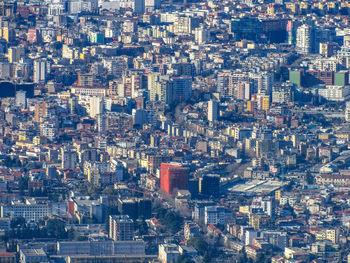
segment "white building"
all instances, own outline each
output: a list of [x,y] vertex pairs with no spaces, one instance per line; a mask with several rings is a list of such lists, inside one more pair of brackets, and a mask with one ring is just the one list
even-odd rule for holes
[[297,52],[301,54],[307,54],[311,52],[312,46],[312,31],[311,27],[305,24],[304,24],[297,29],[297,39],[296,44]]
[[48,217],[55,214],[60,215],[66,214],[66,205],[59,203],[52,204],[48,202],[39,202],[33,198],[34,199],[26,199],[25,202],[12,201],[11,203],[5,205],[1,205],[1,217],[9,217],[13,218],[22,217],[26,219],[26,221],[37,221],[45,217]]
[[138,14],[144,13],[145,9],[145,0],[114,0],[107,2],[103,2],[101,8],[104,9],[111,10],[115,10],[126,9],[130,8],[136,13],[140,13]]
[[33,66],[33,79],[34,83],[45,83],[46,79],[46,75],[48,70],[47,65],[47,61],[43,60],[35,60]]
[[350,120],[350,102],[348,102],[346,103],[345,114],[345,120],[349,122]]
[[157,9],[160,9],[161,7],[161,1],[159,0],[145,0],[145,12],[152,12]]
[[110,255],[145,255],[145,245],[144,241],[79,241],[81,242],[73,241],[61,241],[57,243],[57,251],[59,255],[91,255],[95,256]]
[[195,40],[197,44],[202,44],[206,43],[209,39],[210,36],[208,30],[202,27],[198,28],[195,28],[194,32],[195,36]]
[[103,98],[99,97],[92,97],[90,98],[89,113],[92,118],[94,118],[102,113],[103,115],[104,109],[104,103]]
[[206,207],[205,208],[204,217],[204,221],[206,225],[213,224],[225,224],[226,215],[225,210],[225,208],[221,206],[208,206]]
[[16,92],[16,100],[15,98],[16,106],[18,107],[25,108],[27,107],[26,98],[26,91],[23,91],[21,90]]
[[330,101],[342,101],[346,100],[350,93],[350,86],[325,86],[327,87],[318,89],[318,94],[326,99]]
[[163,263],[171,263],[176,261],[180,254],[179,251],[178,246],[174,244],[160,244],[159,247],[159,260]]
[[49,140],[53,140],[55,139],[57,135],[58,129],[55,122],[45,121],[41,123],[40,124],[40,135],[45,137],[49,139]]

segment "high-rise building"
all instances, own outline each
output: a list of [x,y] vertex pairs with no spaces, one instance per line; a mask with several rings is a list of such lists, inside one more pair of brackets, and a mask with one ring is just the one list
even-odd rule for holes
[[274,82],[274,74],[270,72],[260,72],[258,73],[250,73],[249,76],[250,81],[251,79],[252,85],[252,89],[251,93],[254,94],[262,94],[269,95],[271,94],[271,90],[273,86]]
[[98,114],[97,117],[98,131],[101,132],[106,131],[107,125],[107,120],[106,115],[102,113],[103,114]]
[[104,111],[104,102],[103,98],[99,97],[91,97],[90,100],[90,111],[89,113],[92,118],[94,118],[98,115],[103,113]]
[[189,99],[191,97],[192,93],[192,78],[190,77],[174,77],[173,79],[172,77],[173,91],[173,100],[179,102],[185,101]]
[[133,0],[134,4],[134,12],[140,14],[144,13],[145,11],[145,0]]
[[16,106],[23,108],[26,108],[27,107],[26,100],[26,91],[23,91],[21,90],[16,92],[16,96],[15,103],[16,101]]
[[303,54],[307,54],[311,53],[312,49],[312,28],[308,25],[304,24],[298,28],[297,31],[297,37],[296,48],[298,53]]
[[75,169],[76,167],[77,162],[78,158],[77,153],[72,147],[67,146],[61,149],[61,168],[64,169]]
[[182,166],[182,165],[175,163],[162,163],[161,166],[161,179],[160,177],[161,190],[162,190],[168,194],[173,194],[173,193],[175,189],[180,190],[187,190],[188,186],[188,168]]
[[204,222],[206,225],[213,224],[225,224],[226,215],[225,208],[221,206],[206,206],[204,212]]
[[218,175],[204,175],[203,177],[199,179],[199,192],[203,195],[212,196],[210,195],[215,196],[219,194],[220,178]]
[[294,102],[294,84],[290,82],[285,82],[287,83],[283,83],[280,85],[276,85],[273,87],[272,96],[272,102],[275,103],[284,104],[288,104]]
[[33,79],[34,83],[45,83],[47,75],[47,61],[43,60],[35,60],[33,66]]
[[208,121],[212,122],[217,121],[218,117],[219,103],[215,100],[211,100],[208,102],[207,117]]
[[346,103],[345,116],[345,120],[349,122],[350,120],[350,102],[348,102]]
[[209,32],[208,31],[208,30],[203,27],[200,27],[195,29],[195,39],[196,43],[201,44],[205,43],[209,40],[210,36]]
[[39,30],[38,30],[34,28],[35,29],[28,29],[27,37],[27,41],[32,44],[36,43],[41,41],[41,36],[39,32]]
[[78,110],[78,101],[77,97],[73,97],[69,98],[68,102],[69,106],[69,110],[70,114],[77,114]]
[[20,46],[12,47],[8,48],[8,54],[7,52],[8,61],[11,63],[19,62],[22,57],[24,56],[25,52],[24,47],[22,45],[18,45]]
[[221,96],[226,96],[229,94],[230,86],[230,80],[231,72],[222,72],[217,75],[217,92],[219,92]]
[[109,218],[109,237],[115,241],[129,241],[133,240],[134,236],[134,231],[133,224],[134,226],[133,220],[128,217],[130,216],[124,215],[117,216],[113,215],[112,214]]
[[161,1],[159,0],[145,0],[145,12],[152,12],[157,9],[160,9],[161,7]]
[[77,85],[80,86],[84,86],[82,87],[89,86],[89,87],[93,86],[94,81],[94,77],[93,74],[89,73],[84,73],[86,74],[79,72],[78,73],[78,78]]
[[40,119],[46,117],[48,112],[48,104],[45,102],[41,103],[39,103],[35,104],[35,112],[34,121],[38,123],[40,122]]

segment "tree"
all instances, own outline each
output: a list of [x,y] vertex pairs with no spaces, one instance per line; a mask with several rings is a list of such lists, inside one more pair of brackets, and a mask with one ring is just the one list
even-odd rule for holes
[[53,237],[58,239],[61,238],[65,238],[67,237],[67,233],[65,230],[65,224],[63,221],[56,219],[49,219],[47,222],[47,227],[46,225],[47,232],[49,237]]
[[194,261],[187,256],[185,255],[181,255],[176,259],[176,263],[194,263]]
[[199,237],[197,238],[191,238],[188,243],[192,246],[198,251],[200,255],[204,256],[206,252],[207,254],[208,248],[208,244],[203,238]]
[[308,185],[309,184],[310,185],[314,183],[314,178],[310,172],[308,171],[307,170],[305,177],[305,179]]
[[140,218],[135,222],[137,222],[137,226],[139,230],[139,234],[142,235],[147,235],[148,233],[148,226],[144,219],[145,218]]
[[25,218],[20,216],[21,217],[17,217],[11,220],[10,225],[10,226],[12,229],[17,228],[24,228],[26,226],[26,222]]

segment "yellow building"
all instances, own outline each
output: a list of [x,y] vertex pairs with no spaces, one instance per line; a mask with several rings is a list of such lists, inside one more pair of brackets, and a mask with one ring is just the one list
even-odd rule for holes
[[8,28],[9,27],[6,27],[2,28],[2,33],[1,31],[2,38],[4,38],[7,42],[11,42],[11,41],[15,40],[15,33],[14,29]]
[[262,100],[261,102],[262,110],[268,111],[270,107],[270,100],[269,96],[262,96],[261,100]]
[[249,212],[249,206],[240,206],[239,208],[239,212],[244,214],[248,214]]
[[275,193],[275,200],[279,201],[281,198],[281,190],[277,190]]
[[254,112],[254,106],[255,102],[250,100],[248,100],[247,103],[247,112]]

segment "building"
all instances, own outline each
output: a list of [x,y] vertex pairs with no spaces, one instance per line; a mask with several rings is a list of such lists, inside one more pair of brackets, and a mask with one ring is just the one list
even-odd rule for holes
[[72,86],[71,89],[71,93],[77,95],[84,95],[101,97],[105,97],[107,94],[108,88],[103,87],[99,87],[79,86]]
[[16,106],[21,108],[25,108],[27,107],[26,98],[26,91],[21,91],[21,90],[16,92],[16,96],[15,103],[16,101]]
[[196,223],[188,222],[190,223],[186,223],[184,227],[184,237],[188,240],[194,237],[199,237],[200,235],[200,227]]
[[289,82],[285,83],[281,83],[283,84],[277,86],[276,85],[273,87],[272,94],[272,101],[273,103],[284,104],[289,104],[293,102],[294,102],[294,84]]
[[78,72],[78,76],[77,85],[80,87],[92,87],[94,83],[94,78],[93,74],[89,73],[84,73]]
[[220,224],[224,225],[226,220],[226,212],[224,207],[220,206],[206,206],[204,212],[204,222],[206,225],[215,224]]
[[216,196],[220,194],[220,177],[217,175],[204,175],[203,177],[199,179],[199,193],[203,195],[210,196]]
[[67,146],[61,149],[61,168],[66,169],[75,169],[77,164],[78,158],[77,152],[75,150],[74,151],[72,147]]
[[195,31],[195,39],[196,43],[201,44],[203,44],[209,41],[210,37],[209,31],[206,28],[202,27],[198,27],[200,28],[195,28],[194,33]]
[[319,96],[320,96],[330,101],[343,101],[347,99],[350,94],[350,86],[327,86],[324,88],[319,88],[318,91]]
[[172,78],[173,94],[173,100],[179,102],[185,101],[189,99],[191,97],[192,93],[192,78],[190,77],[174,77]]
[[307,54],[311,53],[312,49],[312,28],[308,25],[304,24],[297,29],[297,37],[296,48],[298,53],[303,54]]
[[16,261],[16,253],[12,252],[0,252],[0,262],[3,263],[15,263]]
[[159,247],[159,260],[163,263],[171,263],[176,262],[177,259],[180,255],[179,250],[177,245],[173,244],[160,244]]
[[110,216],[109,219],[109,237],[115,241],[129,241],[133,240],[134,236],[134,231],[133,224],[134,224],[133,220],[129,218],[130,217],[126,215],[122,215],[120,216]]
[[161,180],[160,178],[161,190],[162,190],[168,194],[173,194],[176,189],[179,190],[187,190],[188,186],[188,168],[184,167],[179,164],[175,163],[162,163],[161,166]]
[[151,200],[147,199],[139,198],[136,198],[132,199],[118,199],[118,210],[121,214],[126,215],[128,215],[131,219],[135,220],[139,218],[140,217],[147,219],[151,218],[151,214],[152,210],[151,205]]
[[160,9],[161,7],[161,1],[159,0],[145,0],[145,11],[146,13],[151,12],[152,12],[157,9]]
[[348,102],[346,103],[345,114],[345,119],[348,123],[350,120],[350,102]]
[[145,243],[142,241],[58,241],[57,244],[57,255],[84,255],[99,256],[122,255],[145,255]]
[[27,41],[32,44],[36,43],[41,41],[41,36],[39,32],[39,30],[34,28],[35,29],[28,29],[27,37]]
[[27,249],[21,249],[20,252],[20,263],[40,262],[49,262],[47,255],[43,249],[42,248],[38,249],[33,248],[29,248]]
[[213,122],[218,120],[219,103],[215,100],[210,100],[208,103],[207,117],[208,121]]
[[48,111],[49,105],[45,102],[41,103],[39,103],[35,104],[35,110],[34,117],[34,121],[38,123],[42,120],[41,119],[46,117],[48,113]]
[[104,102],[103,98],[94,96],[92,97],[90,97],[89,111],[89,115],[93,118],[94,118],[99,115],[103,114],[104,110]]
[[28,221],[33,221],[31,220],[37,221],[45,217],[52,215],[52,210],[48,202],[36,202],[36,200],[27,200],[26,203],[18,202],[12,202],[6,205],[2,205],[1,208],[1,217],[13,217],[11,218],[23,217]]
[[43,60],[35,60],[33,64],[33,79],[34,83],[41,83],[39,84],[45,83],[47,77],[47,73],[48,69],[47,66],[47,61]]

